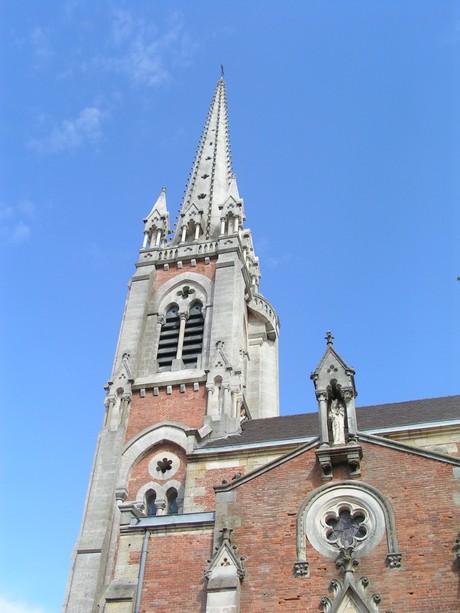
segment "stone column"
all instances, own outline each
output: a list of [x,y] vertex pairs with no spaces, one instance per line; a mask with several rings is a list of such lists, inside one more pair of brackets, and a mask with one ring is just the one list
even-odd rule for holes
[[329,444],[328,422],[327,407],[327,393],[324,391],[320,391],[316,393],[316,397],[318,401],[319,412],[320,430],[320,442],[321,446],[328,446]]
[[176,358],[177,359],[182,359],[183,344],[185,332],[185,327],[187,319],[188,318],[187,313],[180,313],[180,325],[178,343]]
[[346,407],[347,421],[348,433],[350,439],[356,439],[357,430],[356,415],[355,411],[354,396],[352,388],[346,388],[341,390],[342,392]]

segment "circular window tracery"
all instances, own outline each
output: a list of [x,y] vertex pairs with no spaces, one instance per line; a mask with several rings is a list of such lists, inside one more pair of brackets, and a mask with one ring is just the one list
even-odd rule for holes
[[341,505],[338,511],[328,511],[322,521],[324,529],[324,537],[330,543],[339,547],[350,545],[363,541],[368,536],[368,530],[366,523],[368,520],[368,515],[363,509],[357,509],[353,510],[351,505]]
[[171,478],[178,470],[180,465],[180,460],[174,453],[167,451],[163,451],[154,455],[150,460],[148,468],[150,474],[155,480],[164,481]]
[[320,553],[330,558],[336,558],[341,547],[353,546],[357,557],[363,557],[369,554],[380,541],[385,531],[385,518],[381,507],[375,498],[364,491],[360,491],[354,488],[343,487],[324,492],[310,506],[305,518],[305,529],[308,539],[313,547]]

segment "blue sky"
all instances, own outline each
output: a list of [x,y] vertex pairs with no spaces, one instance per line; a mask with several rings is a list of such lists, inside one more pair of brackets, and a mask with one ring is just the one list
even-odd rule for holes
[[314,411],[315,399],[309,376],[323,353],[325,330],[332,329],[336,348],[356,372],[359,406],[458,393],[459,299],[459,118],[460,18],[458,2],[393,1],[203,2],[43,1],[3,2],[0,8],[1,84],[0,246],[3,278],[2,322],[3,430],[1,466],[4,496],[0,564],[0,610],[5,613],[51,613],[60,610],[73,546],[77,537],[97,434],[103,417],[103,386],[109,376],[127,288],[142,240],[142,221],[164,184],[172,219],[176,215],[221,64],[225,64],[234,168],[262,269],[262,292],[275,305],[281,320],[280,369],[282,414]]

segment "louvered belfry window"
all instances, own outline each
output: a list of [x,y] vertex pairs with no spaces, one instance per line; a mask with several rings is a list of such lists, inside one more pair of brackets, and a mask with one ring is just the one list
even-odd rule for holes
[[204,319],[202,313],[202,305],[200,302],[196,302],[190,307],[189,316],[186,323],[182,353],[182,357],[185,368],[196,368],[197,364],[197,360],[202,351],[203,339]]
[[190,306],[187,320],[182,322],[183,329],[183,340],[181,344],[181,319],[178,306],[175,304],[171,305],[166,312],[164,322],[161,329],[158,347],[157,360],[159,372],[171,370],[173,360],[177,358],[182,358],[184,368],[197,368],[198,358],[202,351],[203,341],[204,319],[202,312],[202,303],[197,301]]
[[160,371],[166,371],[171,370],[172,361],[176,358],[178,344],[180,324],[179,309],[177,305],[173,304],[168,309],[165,316],[165,320],[162,326],[160,336],[157,355],[158,369]]

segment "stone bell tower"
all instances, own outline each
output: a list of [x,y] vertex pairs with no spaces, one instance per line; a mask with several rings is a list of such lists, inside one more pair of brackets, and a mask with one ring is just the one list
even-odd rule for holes
[[184,196],[175,231],[171,239],[165,187],[144,222],[144,237],[135,273],[131,279],[111,376],[106,387],[105,414],[98,442],[80,535],[75,548],[63,611],[68,613],[112,610],[109,603],[133,601],[140,596],[136,581],[117,579],[117,566],[123,558],[119,535],[125,513],[138,516],[197,513],[206,509],[196,504],[192,481],[186,478],[189,454],[209,440],[239,433],[242,420],[278,416],[278,318],[272,306],[259,292],[259,261],[255,254],[250,230],[245,227],[244,206],[231,165],[225,80],[221,78],[217,83]]

